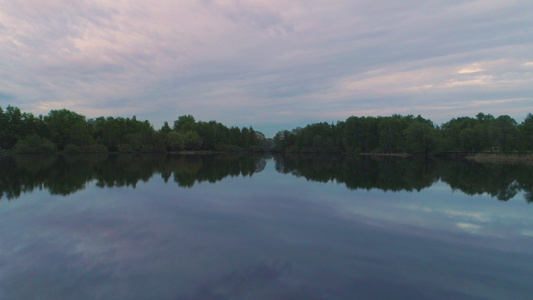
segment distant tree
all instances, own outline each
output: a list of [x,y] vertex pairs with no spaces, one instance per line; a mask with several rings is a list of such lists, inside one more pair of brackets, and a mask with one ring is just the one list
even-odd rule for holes
[[468,117],[462,117],[458,118],[455,118],[442,125],[441,130],[444,138],[444,142],[445,148],[449,151],[469,151],[464,147],[469,147],[472,145],[469,143],[465,143],[464,138],[469,137],[470,133],[463,134],[463,142],[461,139],[461,132],[468,128],[473,128],[480,123],[478,120]]
[[4,123],[0,129],[0,147],[8,149],[14,146],[20,138],[24,137],[22,126],[23,122],[22,118],[22,114],[19,108],[11,106],[7,106],[6,111],[0,115],[0,122]]
[[41,153],[50,153],[55,152],[56,148],[55,144],[44,138],[42,138],[36,134],[32,134],[20,140],[16,143],[12,149],[14,153],[20,154]]
[[174,123],[174,130],[182,132],[186,132],[195,130],[196,121],[192,115],[181,115]]
[[241,135],[239,145],[243,150],[248,151],[250,150],[251,143],[250,138],[250,131],[248,128],[244,127],[243,127],[241,131]]
[[523,149],[530,151],[533,151],[533,114],[529,113],[525,119],[521,124],[520,126],[522,145]]
[[81,128],[86,123],[85,116],[81,115],[69,110],[65,109],[55,110],[50,111],[48,115],[44,117],[44,122],[49,129],[50,139],[52,142],[56,144],[59,150],[63,150],[66,145],[70,143],[71,131],[72,127],[77,127],[76,130]]
[[184,134],[184,138],[185,148],[187,150],[199,150],[202,148],[203,142],[202,138],[200,137],[196,131],[189,131]]
[[434,150],[438,142],[438,138],[437,133],[434,127],[426,122],[415,121],[410,124],[408,128],[404,131],[407,147],[410,151],[424,153],[426,156],[429,155],[430,151]]
[[296,141],[296,135],[287,130],[284,130],[279,132],[274,136],[274,142],[275,148],[274,146],[275,151],[282,152],[283,152],[287,151],[289,147],[293,146],[295,141]]
[[163,133],[167,134],[171,132],[171,129],[167,121],[165,121],[164,124],[160,130]]
[[376,118],[372,117],[350,117],[345,121],[343,136],[343,142],[347,151],[364,152],[370,152],[374,150],[378,147],[378,122]]
[[392,117],[383,117],[378,119],[378,126],[379,144],[383,152],[390,153],[398,152],[403,150],[403,140],[404,142],[403,132],[407,127],[407,123],[401,116],[397,115],[393,115]]
[[180,151],[184,149],[185,147],[185,140],[183,134],[176,132],[170,132],[168,135],[167,145],[166,149],[168,150],[166,151]]
[[512,118],[506,115],[502,115],[494,120],[494,130],[493,135],[497,144],[503,152],[509,151],[517,149],[519,134],[519,130],[517,126],[517,122]]

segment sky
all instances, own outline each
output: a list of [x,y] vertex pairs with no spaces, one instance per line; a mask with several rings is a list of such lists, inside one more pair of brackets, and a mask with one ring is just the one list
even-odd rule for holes
[[26,112],[46,115],[50,110],[66,108],[91,118],[102,116],[131,117],[150,121],[157,130],[167,120],[170,124],[181,115],[189,114],[202,121],[215,120],[229,126],[251,126],[271,138],[277,131],[318,122],[335,122],[353,116],[421,115],[438,125],[460,116],[474,116],[479,112],[511,116],[520,123],[533,109],[533,2],[529,0],[427,1],[339,0],[322,1],[310,0],[207,0],[185,1],[157,0],[0,0],[0,107],[15,106]]

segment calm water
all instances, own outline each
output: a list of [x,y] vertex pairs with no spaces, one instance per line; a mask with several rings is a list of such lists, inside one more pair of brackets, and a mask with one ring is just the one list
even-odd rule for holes
[[200,156],[106,156],[21,157],[0,159],[0,299],[531,299],[533,292],[533,170],[526,167],[494,166],[458,162],[388,159],[322,157]]

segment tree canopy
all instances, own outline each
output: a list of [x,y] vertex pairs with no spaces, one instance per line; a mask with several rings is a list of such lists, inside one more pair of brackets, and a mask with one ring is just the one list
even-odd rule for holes
[[463,152],[467,153],[484,152],[500,152],[533,151],[533,115],[529,114],[521,125],[505,114],[496,118],[489,114],[479,113],[475,118],[467,117],[455,118],[439,126],[435,126],[433,122],[420,116],[407,115],[407,116],[396,115],[381,117],[360,117],[352,116],[336,124],[318,123],[308,125],[303,128],[299,127],[291,131],[285,130],[278,132],[274,138],[274,151],[284,152],[315,153],[340,152],[369,153],[418,153],[426,155],[437,152]]
[[0,148],[22,153],[63,151],[68,152],[161,152],[188,151],[216,151],[220,152],[263,151],[310,153],[418,153],[426,155],[437,152],[522,152],[533,151],[533,116],[530,112],[520,125],[511,116],[503,115],[496,117],[489,114],[480,113],[474,117],[462,117],[454,118],[440,126],[435,126],[433,122],[420,116],[406,115],[398,115],[374,117],[360,117],[352,116],[335,124],[323,122],[310,124],[306,126],[278,132],[273,139],[267,139],[264,134],[255,130],[251,127],[228,127],[215,121],[198,121],[191,115],[180,115],[173,123],[165,122],[160,130],[155,130],[148,120],[142,121],[134,116],[130,118],[116,117],[101,117],[89,119],[82,115],[66,109],[52,110],[45,116],[36,117],[32,114],[23,112],[17,107],[7,106],[5,110],[0,107]]
[[0,149],[10,149],[16,153],[36,153],[60,151],[70,152],[151,152],[186,151],[222,151],[226,152],[255,151],[264,151],[266,144],[266,136],[250,127],[244,127],[240,129],[236,127],[229,128],[222,124],[215,121],[204,122],[198,121],[191,115],[183,115],[174,120],[172,129],[166,121],[160,130],[155,130],[148,120],[142,121],[134,116],[130,118],[116,117],[101,117],[89,119],[82,115],[66,109],[52,110],[45,116],[36,117],[30,113],[22,113],[19,108],[8,106],[5,111],[0,106]]

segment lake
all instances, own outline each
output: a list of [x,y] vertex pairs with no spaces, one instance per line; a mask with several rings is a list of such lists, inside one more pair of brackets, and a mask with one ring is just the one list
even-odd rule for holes
[[326,156],[162,155],[92,155],[88,156],[13,157],[0,159],[0,299],[530,299],[533,291],[533,169],[525,166],[486,165],[460,161]]

